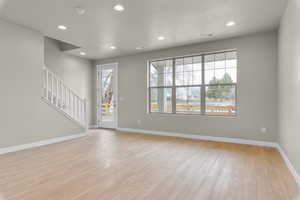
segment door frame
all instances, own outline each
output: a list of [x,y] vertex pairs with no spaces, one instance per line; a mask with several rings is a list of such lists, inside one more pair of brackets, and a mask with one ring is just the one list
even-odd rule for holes
[[117,129],[118,127],[118,110],[119,106],[118,91],[118,62],[113,62],[115,63],[110,63],[100,64],[96,65],[97,69],[97,74],[96,87],[97,93],[96,102],[96,116],[97,120],[96,124],[97,128],[103,128],[101,124],[101,102],[101,80],[100,74],[101,72],[101,68],[110,65],[114,65],[115,75],[114,79],[115,83],[114,91],[116,107],[115,112],[115,124],[114,122],[115,127],[113,127],[113,129]]

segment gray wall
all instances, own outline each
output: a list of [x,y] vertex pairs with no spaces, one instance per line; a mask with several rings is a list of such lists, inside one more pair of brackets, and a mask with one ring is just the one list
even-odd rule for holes
[[279,71],[278,75],[279,79],[279,142],[287,154],[293,165],[298,171],[300,174],[300,136],[299,132],[300,112],[300,104],[299,106],[300,98],[300,26],[299,22],[300,16],[300,0],[290,0],[288,3],[287,8],[281,22],[281,25],[279,35]]
[[[115,58],[95,61],[94,65],[112,62],[119,62],[119,76],[118,80],[119,94],[124,100],[119,102],[119,127],[124,128],[132,128],[193,134],[250,139],[269,141],[276,141],[277,137],[277,31],[272,31],[235,38],[181,47]],[[237,48],[239,57],[238,72],[238,113],[237,117],[194,116],[178,115],[152,114],[147,114],[147,60],[176,56],[232,49]],[[264,134],[259,131],[263,127],[267,127],[267,133]],[[141,121],[141,125],[136,124],[139,118]]]
[[45,64],[48,68],[54,72],[65,82],[67,86],[73,89],[81,97],[85,97],[88,101],[88,107],[89,119],[92,119],[91,112],[92,114],[91,108],[92,102],[91,104],[93,88],[92,78],[93,74],[92,67],[92,62],[86,59],[69,55],[63,52],[59,49],[59,45],[58,41],[45,37],[44,43],[45,47],[44,56]]
[[42,69],[44,61],[44,39],[42,34],[8,22],[0,20],[0,89],[1,93],[0,104],[0,109],[1,113],[0,118],[0,148],[15,145],[19,145],[46,139],[81,133],[85,130],[73,122],[69,120],[53,109],[47,104],[41,100],[42,92]]

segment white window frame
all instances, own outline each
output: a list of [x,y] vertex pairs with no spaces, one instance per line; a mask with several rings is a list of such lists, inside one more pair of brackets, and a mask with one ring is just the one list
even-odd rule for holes
[[[155,114],[176,115],[182,115],[211,116],[232,117],[236,117],[238,113],[238,74],[239,68],[238,49],[232,49],[228,50],[212,52],[196,54],[164,58],[156,59],[147,61],[147,114]],[[206,113],[206,99],[205,90],[207,86],[213,86],[213,84],[205,84],[205,56],[209,55],[225,53],[229,53],[230,52],[236,52],[237,57],[237,61],[236,72],[237,79],[236,83],[216,84],[214,85],[231,85],[235,87],[235,113],[228,115],[216,114],[218,115],[210,114]],[[199,85],[184,85],[176,86],[175,75],[176,75],[175,68],[175,61],[176,59],[192,57],[198,57],[198,56],[202,57],[202,79],[201,77],[202,83]],[[180,87],[200,87],[201,95],[201,99],[200,103],[201,107],[201,113],[180,113],[176,112],[176,88]],[[151,62],[163,61],[165,60],[172,60],[173,66],[173,82],[171,86],[156,86],[154,87],[150,85],[150,77],[151,73],[150,72]],[[151,93],[150,91],[154,88],[172,88],[172,112],[151,112]]]

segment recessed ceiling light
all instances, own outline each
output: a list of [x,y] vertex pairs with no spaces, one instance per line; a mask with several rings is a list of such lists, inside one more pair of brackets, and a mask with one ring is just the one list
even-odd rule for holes
[[63,25],[59,25],[58,28],[58,29],[63,30],[67,30],[67,27]]
[[125,10],[124,6],[120,4],[116,4],[113,8],[115,8],[113,9],[120,12]]
[[110,49],[115,50],[117,48],[114,46],[110,46]]
[[86,55],[86,53],[82,51],[81,50],[80,55],[82,55],[82,56]]
[[136,50],[141,50],[145,48],[141,46],[140,47],[136,47]]
[[227,25],[228,27],[236,25],[237,24],[233,21],[230,21],[226,23],[226,27]]
[[156,39],[161,40],[165,40],[165,37],[164,36],[160,36]]

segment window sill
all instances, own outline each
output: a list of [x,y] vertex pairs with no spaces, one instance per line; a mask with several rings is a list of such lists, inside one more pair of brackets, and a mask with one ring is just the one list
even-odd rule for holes
[[182,116],[186,116],[201,117],[208,117],[208,118],[212,117],[221,118],[232,119],[236,119],[238,117],[237,114],[228,116],[226,115],[217,115],[201,114],[197,114],[181,113],[167,113],[153,112],[149,112],[146,114],[150,115],[154,115],[153,116],[157,115],[168,116],[173,116],[171,117],[176,116],[174,117],[180,116],[178,117]]

